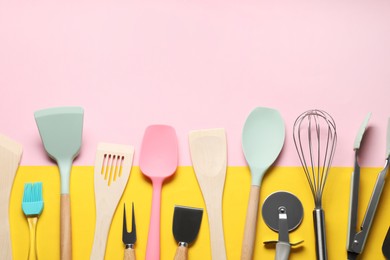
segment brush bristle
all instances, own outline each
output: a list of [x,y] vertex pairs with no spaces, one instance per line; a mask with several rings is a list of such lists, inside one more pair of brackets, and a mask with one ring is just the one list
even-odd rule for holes
[[38,215],[42,213],[43,207],[42,184],[42,182],[38,182],[36,183],[26,183],[24,187],[24,193],[23,197],[22,206],[23,211],[26,216]]

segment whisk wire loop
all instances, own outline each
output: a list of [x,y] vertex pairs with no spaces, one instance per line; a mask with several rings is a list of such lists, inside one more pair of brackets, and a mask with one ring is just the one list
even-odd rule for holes
[[322,208],[322,197],[326,182],[333,158],[337,141],[336,126],[332,117],[325,111],[315,109],[304,112],[297,118],[294,124],[294,132],[293,137],[298,156],[311,190],[314,200],[316,208]]

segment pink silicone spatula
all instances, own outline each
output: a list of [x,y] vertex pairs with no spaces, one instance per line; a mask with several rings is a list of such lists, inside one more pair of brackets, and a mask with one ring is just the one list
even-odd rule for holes
[[153,187],[152,205],[149,229],[146,253],[146,260],[156,260],[160,259],[160,214],[161,192],[163,181],[175,172],[178,164],[178,144],[175,130],[171,126],[163,125],[151,125],[145,130],[140,153],[140,160],[139,165],[143,174],[151,179]]

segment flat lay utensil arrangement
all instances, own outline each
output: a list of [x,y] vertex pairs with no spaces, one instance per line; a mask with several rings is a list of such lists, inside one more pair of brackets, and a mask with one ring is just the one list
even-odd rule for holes
[[99,143],[97,149],[94,170],[94,186],[95,194],[96,216],[96,221],[93,248],[91,254],[91,259],[104,259],[107,240],[112,219],[116,208],[123,193],[129,178],[133,160],[134,152],[134,147],[129,145],[106,143]]
[[0,259],[12,259],[12,253],[10,232],[9,217],[9,203],[10,199],[11,191],[16,173],[22,156],[22,145],[15,141],[10,138],[0,134]]
[[38,260],[36,248],[36,233],[38,218],[41,213],[42,213],[44,205],[42,193],[42,182],[38,182],[36,183],[26,183],[24,188],[24,192],[22,204],[22,208],[28,222],[29,228],[30,247],[29,248],[28,260]]
[[253,255],[256,232],[260,191],[260,186],[263,176],[278,157],[282,149],[285,138],[285,128],[283,120],[279,112],[275,109],[263,107],[256,107],[249,115],[245,123],[242,134],[242,145],[245,158],[249,166],[251,174],[251,185],[248,204],[242,247],[241,260],[251,260]]
[[314,199],[315,207],[313,214],[316,243],[316,249],[317,259],[325,260],[327,257],[325,218],[324,211],[322,207],[322,198],[327,178],[332,162],[335,151],[337,140],[336,126],[332,117],[325,111],[315,109],[309,110],[301,114],[295,121],[293,131],[293,136],[294,142],[298,155]]
[[137,239],[136,230],[136,223],[135,218],[134,203],[132,203],[132,217],[131,228],[131,232],[128,231],[127,226],[126,210],[126,206],[124,204],[123,217],[122,237],[122,241],[125,245],[124,260],[135,260],[136,258],[135,254],[134,245]]
[[160,259],[160,227],[161,193],[162,187],[164,180],[175,173],[178,163],[178,144],[175,130],[171,126],[165,125],[152,125],[146,128],[141,146],[139,166],[143,174],[148,177],[152,182],[153,188],[151,213],[148,237],[146,253],[146,260],[155,260]]
[[175,206],[174,210],[173,223],[172,228],[174,237],[178,245],[174,259],[175,260],[188,260],[188,249],[189,245],[193,243],[197,236],[199,231],[202,219],[203,213],[203,209],[181,206]]
[[[315,206],[313,213],[316,253],[318,259],[327,259],[325,220],[322,200],[326,182],[335,152],[337,140],[336,126],[332,117],[325,111],[315,109],[304,112],[295,120],[293,128],[293,138],[297,153],[314,199]],[[251,173],[251,182],[241,255],[241,260],[252,259],[255,246],[256,237],[260,188],[263,177],[278,157],[284,145],[285,127],[280,113],[275,108],[257,107],[250,113],[245,122],[242,134],[242,148]],[[212,259],[227,259],[224,234],[222,205],[227,167],[227,144],[225,128],[193,130],[189,134],[189,146],[193,169],[205,203],[209,225]],[[45,150],[58,164],[61,180],[61,223],[60,253],[61,259],[71,259],[71,227],[69,186],[72,163],[79,152],[81,146],[84,110],[79,107],[58,107],[37,111],[34,115]],[[94,184],[96,212],[96,224],[91,259],[104,259],[107,241],[112,219],[130,176],[134,154],[134,146],[118,144],[98,143],[94,169]],[[146,128],[141,146],[139,166],[142,173],[152,181],[153,191],[147,247],[145,259],[150,260],[160,259],[160,226],[161,194],[163,182],[174,174],[178,165],[178,144],[175,130],[169,125],[152,125]],[[354,141],[355,161],[351,180],[347,248],[348,259],[357,259],[363,250],[378,206],[390,166],[390,117],[388,121],[385,165],[378,175],[360,230],[356,230],[360,177],[359,151],[371,114],[368,113],[362,124]],[[268,196],[262,206],[262,216],[267,226],[278,233],[278,240],[264,241],[266,245],[276,244],[275,260],[288,260],[290,253],[290,248],[303,242],[290,242],[289,233],[301,224],[303,216],[303,206],[297,197],[290,192],[278,191]],[[0,134],[0,167],[2,179],[0,183],[0,259],[13,259],[9,236],[9,198],[15,175],[21,158],[22,148],[20,144]],[[188,259],[188,246],[194,242],[199,232],[204,209],[184,206],[175,206],[172,227],[173,235],[178,244],[174,260]],[[37,220],[43,210],[42,182],[25,183],[21,208],[28,221],[30,233],[30,245],[28,259],[38,259],[36,247],[36,234]],[[137,239],[134,204],[132,204],[131,232],[127,230],[126,205],[123,210],[122,241],[125,246],[124,259],[135,259],[134,245]],[[382,245],[383,254],[388,257],[389,231]]]
[[210,231],[210,238],[212,259],[217,259],[221,260],[226,259],[226,253],[223,227],[222,206],[222,202],[227,166],[227,151],[226,134],[224,129],[206,129],[204,130],[197,130],[189,132],[189,139],[190,153],[192,162],[196,177],[202,193],[206,207]]
[[368,114],[365,119],[358,133],[354,144],[355,158],[354,170],[351,179],[351,192],[349,216],[347,245],[348,257],[349,260],[357,259],[357,258],[362,252],[364,248],[379,202],[385,183],[386,177],[390,166],[390,118],[388,119],[387,132],[386,152],[385,157],[385,164],[381,172],[378,174],[374,188],[371,195],[363,221],[358,232],[356,231],[357,223],[359,186],[360,182],[359,180],[360,176],[360,167],[358,161],[358,153],[363,136],[371,114]]
[[34,113],[36,123],[45,149],[49,156],[58,164],[61,180],[60,218],[60,248],[61,260],[68,260],[72,259],[71,217],[70,190],[70,174],[73,160],[79,153],[81,147],[82,137],[84,110],[80,107],[57,107],[40,110]]
[[275,260],[288,260],[290,253],[290,249],[292,245],[294,246],[302,243],[304,241],[300,241],[295,243],[291,243],[289,237],[289,232],[294,230],[301,224],[303,217],[303,208],[302,204],[298,198],[290,192],[280,191],[273,193],[267,197],[262,206],[262,215],[264,220],[268,227],[277,232],[278,232],[278,241],[265,241],[264,244],[276,244],[276,251]]

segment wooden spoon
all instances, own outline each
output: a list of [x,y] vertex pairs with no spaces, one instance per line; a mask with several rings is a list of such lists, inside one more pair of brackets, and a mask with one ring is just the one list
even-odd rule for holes
[[224,129],[211,129],[207,130],[190,131],[189,138],[190,152],[194,170],[204,198],[209,222],[212,259],[216,259],[221,260],[226,259],[226,253],[223,228],[222,207],[222,202],[227,163],[227,152],[226,135]]
[[5,136],[0,134],[0,202],[0,259],[12,259],[12,252],[10,232],[9,219],[9,203],[11,191],[14,180],[15,175],[17,171],[21,158],[22,154],[22,146],[18,143]]

